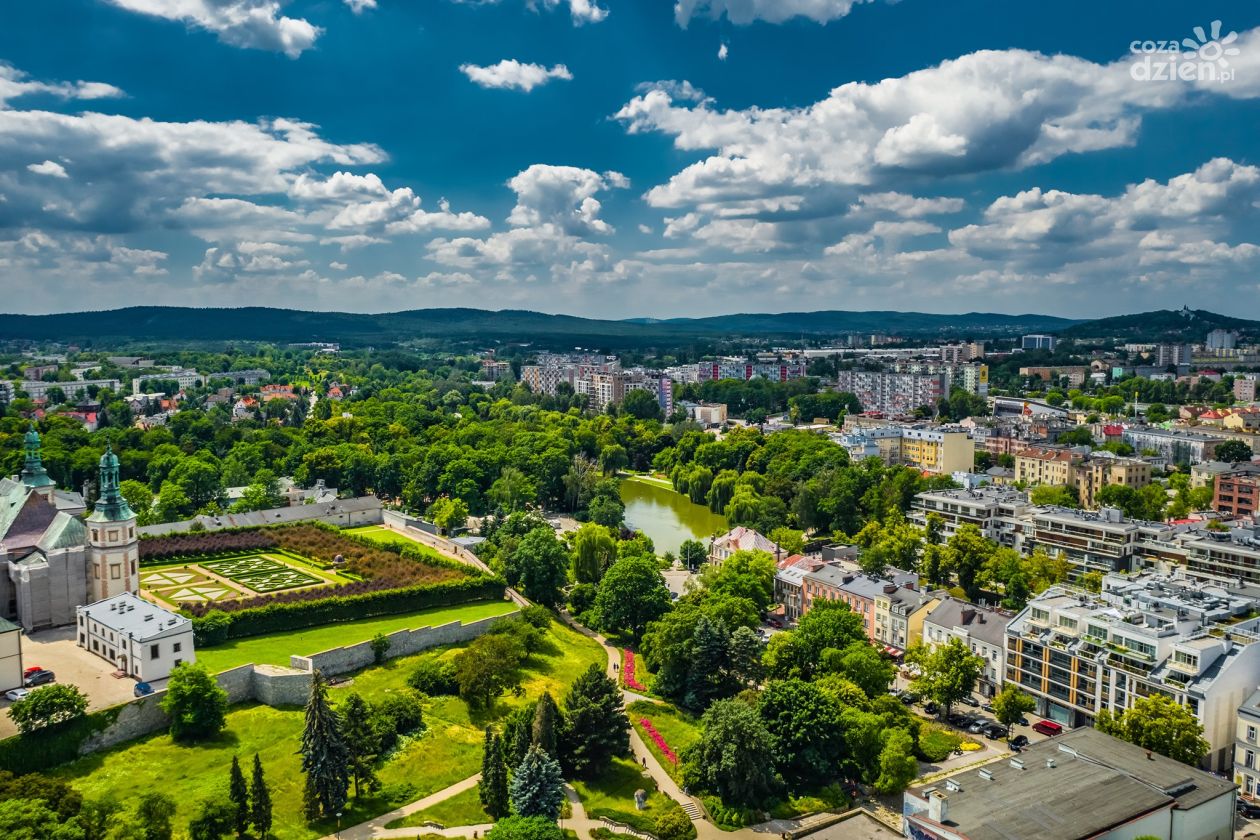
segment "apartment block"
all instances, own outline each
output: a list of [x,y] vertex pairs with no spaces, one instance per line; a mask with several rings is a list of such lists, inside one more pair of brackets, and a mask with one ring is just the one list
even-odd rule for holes
[[1178,576],[1144,574],[1136,576],[1106,575],[1099,595],[1060,585],[1039,595],[1011,620],[1006,633],[1006,682],[1014,682],[1037,699],[1037,714],[1068,726],[1088,726],[1104,708],[1118,712],[1130,708],[1138,699],[1156,694],[1170,697],[1198,717],[1211,750],[1203,765],[1212,771],[1232,768],[1238,707],[1260,682],[1260,619],[1251,618],[1254,592],[1244,593]]
[[974,654],[984,660],[985,665],[978,681],[977,689],[984,697],[992,697],[1002,688],[1005,671],[1006,629],[1013,617],[1011,613],[993,608],[980,606],[952,597],[946,597],[937,603],[923,619],[921,640],[924,645],[935,648],[948,643],[953,639],[958,639]]
[[898,373],[890,371],[872,371],[848,370],[838,372],[835,387],[837,391],[853,393],[865,411],[876,411],[888,414],[908,414],[923,406],[933,407],[942,398],[948,396],[945,374],[941,373]]
[[807,373],[807,364],[803,361],[751,362],[740,360],[724,359],[726,360],[706,361],[695,364],[696,378],[698,382],[726,379],[748,380],[756,377],[783,382],[804,377]]
[[1150,451],[1174,464],[1192,464],[1212,460],[1217,446],[1225,441],[1224,437],[1179,429],[1171,430],[1154,427],[1130,426],[1125,429],[1123,439],[1139,453]]
[[1213,509],[1224,514],[1237,517],[1252,517],[1260,507],[1260,463],[1245,462],[1232,465],[1228,471],[1217,474],[1214,481]]
[[1056,337],[1052,335],[1040,334],[1030,334],[1022,337],[1021,342],[1021,348],[1026,351],[1035,350],[1044,350],[1053,351],[1057,343]]

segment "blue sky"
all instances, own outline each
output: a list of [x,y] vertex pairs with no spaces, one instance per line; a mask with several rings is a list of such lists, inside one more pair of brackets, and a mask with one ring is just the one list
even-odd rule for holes
[[[1241,314],[1256,297],[1260,252],[1260,7],[1232,2],[980,2],[976,0],[533,0],[47,0],[9,7],[0,38],[0,278],[8,311],[48,312],[134,305],[269,305],[359,312],[449,306],[532,309],[606,317],[673,316],[834,308],[1038,312],[1084,317],[1190,304]],[[1146,80],[1133,66],[1148,57],[1156,65],[1188,65],[1194,79]],[[1176,44],[1180,52],[1132,53],[1134,40]],[[1190,54],[1197,26],[1210,46]]]

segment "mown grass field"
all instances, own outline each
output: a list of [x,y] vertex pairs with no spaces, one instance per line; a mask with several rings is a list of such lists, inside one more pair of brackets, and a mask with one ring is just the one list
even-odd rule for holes
[[428,823],[436,823],[445,827],[451,827],[486,824],[494,821],[485,811],[480,801],[480,791],[478,787],[473,787],[425,809],[389,823],[388,828],[418,827]]
[[[246,765],[257,751],[262,760],[274,800],[275,835],[280,840],[306,840],[333,832],[335,824],[306,825],[301,816],[302,776],[298,751],[303,723],[303,710],[247,705],[231,709],[226,730],[210,742],[187,746],[176,744],[165,734],[153,735],[64,765],[51,773],[69,780],[88,799],[112,795],[126,802],[139,790],[161,790],[177,800],[176,828],[183,829],[203,799],[225,796],[231,759],[235,755]],[[378,775],[384,787],[376,794],[350,803],[342,818],[342,826],[353,825],[435,792],[479,772],[484,727],[549,690],[559,700],[570,685],[589,665],[604,663],[604,652],[595,642],[555,622],[551,625],[545,648],[534,654],[525,666],[522,697],[504,696],[489,709],[473,710],[455,697],[430,698],[425,704],[426,732],[408,741],[379,764]],[[405,688],[407,677],[421,659],[455,656],[460,648],[446,648],[396,660],[355,673],[350,684],[332,689],[331,697],[338,702],[352,690],[373,701]]]
[[373,638],[376,634],[443,624],[453,621],[468,622],[509,613],[516,609],[516,605],[507,601],[480,601],[466,604],[332,624],[314,628],[227,641],[214,647],[197,649],[196,658],[214,673],[249,663],[262,664],[289,665],[291,655],[307,655],[336,647],[355,644]]

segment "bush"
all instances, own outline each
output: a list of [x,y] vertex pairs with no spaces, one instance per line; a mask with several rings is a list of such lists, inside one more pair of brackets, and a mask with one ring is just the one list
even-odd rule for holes
[[949,757],[962,743],[962,737],[943,728],[926,726],[921,729],[918,744],[918,754],[926,761],[935,763],[942,761]]
[[655,823],[655,835],[662,840],[692,840],[696,835],[696,831],[691,821],[681,807],[676,805],[663,810],[657,817]]
[[382,633],[378,632],[371,640],[370,645],[373,653],[374,663],[378,665],[382,664],[386,660],[386,655],[391,646],[390,640]]
[[66,723],[85,716],[89,701],[77,687],[67,684],[51,684],[36,688],[26,697],[12,703],[8,710],[8,714],[20,731],[25,734]]
[[407,679],[407,684],[415,690],[431,697],[442,696],[456,696],[459,691],[455,665],[452,661],[427,660],[420,662]]
[[538,605],[532,605],[525,608],[521,613],[521,618],[534,627],[540,630],[546,630],[550,626],[552,619],[552,612],[545,607]]
[[704,796],[701,801],[718,827],[724,830],[733,830],[754,824],[757,820],[757,816],[753,809],[728,806],[719,798],[715,796]]
[[531,817],[511,816],[500,820],[494,826],[485,836],[487,840],[564,840],[563,833],[555,821],[542,817]]
[[422,701],[419,695],[410,691],[403,691],[388,695],[373,705],[373,711],[391,720],[395,731],[399,735],[416,733],[424,728]]

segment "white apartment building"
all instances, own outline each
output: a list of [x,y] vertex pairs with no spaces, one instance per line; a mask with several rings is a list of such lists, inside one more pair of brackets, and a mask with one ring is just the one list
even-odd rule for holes
[[132,383],[133,394],[141,394],[144,382],[153,381],[160,381],[164,382],[175,381],[180,390],[202,386],[206,382],[206,377],[194,370],[185,368],[175,368],[159,373],[140,375],[133,378]]
[[1122,711],[1131,707],[1138,698],[1163,693],[1191,711],[1200,721],[1212,749],[1204,763],[1209,770],[1226,770],[1232,767],[1238,708],[1260,683],[1260,619],[1249,618],[1255,602],[1252,596],[1185,578],[1146,573],[1138,576],[1105,575],[1100,595],[1069,587],[1056,585],[1034,599],[1007,625],[1005,682],[1014,682],[1037,699],[1037,714],[1069,726],[1091,725],[1100,710]]
[[96,380],[81,380],[65,382],[25,381],[20,386],[32,400],[40,400],[46,398],[51,389],[60,389],[65,395],[67,400],[73,401],[89,397],[97,390],[109,390],[118,393],[121,383],[115,379],[98,379]]
[[991,697],[1001,690],[1005,673],[1006,629],[1012,618],[1011,613],[969,603],[953,597],[945,597],[923,620],[922,643],[933,649],[946,644],[953,639],[958,639],[974,654],[984,660],[984,669],[978,681],[977,689],[984,697]]
[[182,662],[195,662],[193,627],[189,619],[146,601],[134,593],[126,592],[77,609],[77,639],[79,645],[111,663],[114,667],[139,681],[149,682],[167,677],[173,668]]
[[1224,437],[1179,429],[1171,430],[1153,427],[1125,427],[1123,434],[1123,440],[1131,445],[1140,454],[1150,449],[1171,463],[1180,464],[1192,464],[1212,460],[1217,446],[1225,441]]

